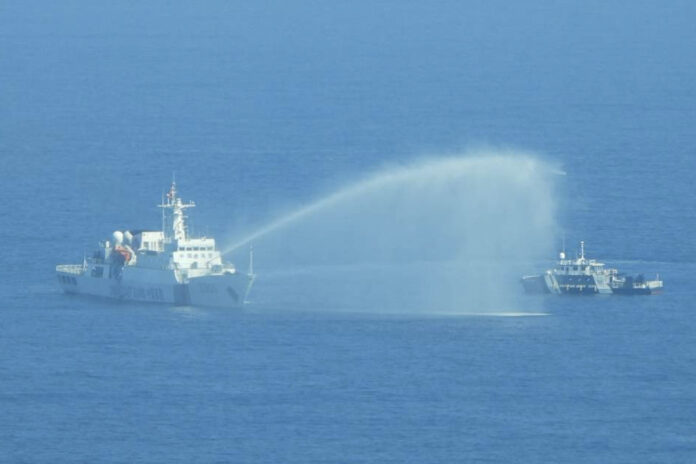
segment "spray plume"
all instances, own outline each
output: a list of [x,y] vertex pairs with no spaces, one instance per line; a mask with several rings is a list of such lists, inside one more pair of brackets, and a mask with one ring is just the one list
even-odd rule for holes
[[[277,269],[289,265],[285,278],[295,291],[306,281],[312,282],[305,290],[316,297],[317,304],[340,305],[349,300],[353,306],[416,308],[437,306],[437,311],[496,310],[514,303],[507,297],[519,292],[517,276],[535,260],[549,256],[553,248],[555,203],[554,180],[557,170],[529,154],[488,151],[453,157],[426,159],[409,165],[387,169],[284,216],[234,242],[224,253],[231,252],[253,241],[260,262]],[[307,277],[308,268],[321,265],[317,275]]]

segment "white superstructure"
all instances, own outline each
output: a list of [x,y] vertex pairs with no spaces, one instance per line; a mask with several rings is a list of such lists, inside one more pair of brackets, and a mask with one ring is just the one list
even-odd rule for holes
[[126,300],[192,305],[231,307],[240,306],[245,300],[255,278],[251,265],[247,273],[240,272],[230,263],[224,262],[213,237],[189,237],[184,210],[196,206],[193,202],[184,203],[177,195],[175,182],[159,206],[162,210],[162,230],[142,230],[114,231],[111,240],[100,242],[98,250],[81,264],[57,265],[56,270],[59,282],[65,292],[91,295]]
[[610,285],[613,276],[617,275],[617,270],[606,268],[604,264],[593,259],[586,259],[585,254],[584,241],[580,241],[580,255],[575,260],[567,259],[565,251],[560,253],[558,264],[555,268],[547,271],[544,276],[547,287],[554,293],[590,293],[611,294],[612,292]]

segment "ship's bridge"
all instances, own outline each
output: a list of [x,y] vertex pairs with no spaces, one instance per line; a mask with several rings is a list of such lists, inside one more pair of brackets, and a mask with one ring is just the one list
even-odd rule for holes
[[177,240],[176,249],[173,253],[173,260],[179,268],[188,268],[190,269],[203,268],[203,269],[222,264],[220,253],[215,247],[215,239],[202,237],[204,238],[194,238],[183,240]]
[[558,265],[553,271],[557,273],[570,274],[590,274],[603,272],[605,265],[594,260],[579,259],[577,260],[561,260]]
[[560,260],[552,272],[555,274],[566,275],[590,275],[609,274],[613,272],[613,270],[606,270],[604,263],[599,262],[594,259],[589,259],[585,257],[584,241],[580,241],[580,255],[574,260],[570,259],[566,259],[565,251],[560,253]]

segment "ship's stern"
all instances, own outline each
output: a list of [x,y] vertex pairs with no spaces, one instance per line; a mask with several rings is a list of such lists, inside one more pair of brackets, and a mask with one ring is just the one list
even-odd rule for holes
[[59,285],[60,285],[62,290],[66,293],[80,293],[79,287],[80,287],[79,283],[85,272],[85,268],[83,265],[75,264],[68,264],[64,265],[60,265],[56,266],[56,273]]

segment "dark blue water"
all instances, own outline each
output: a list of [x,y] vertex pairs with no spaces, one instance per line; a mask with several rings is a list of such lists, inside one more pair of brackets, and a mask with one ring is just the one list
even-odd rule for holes
[[[696,264],[696,134],[695,8],[692,3],[565,2],[442,2],[430,7],[421,2],[267,2],[262,5],[221,2],[186,5],[174,2],[74,3],[7,2],[0,6],[0,257],[0,462],[692,462],[696,457],[695,290]],[[247,307],[239,311],[118,304],[61,295],[52,272],[56,264],[74,262],[115,229],[159,226],[156,203],[174,171],[183,194],[200,205],[192,215],[193,228],[224,240],[386,166],[485,145],[531,151],[568,172],[558,183],[557,218],[569,242],[585,239],[593,255],[633,272],[660,273],[667,285],[663,296],[640,298],[519,298],[511,311],[528,315],[516,317],[400,312],[364,298],[331,300],[331,293],[347,293],[340,278],[356,268],[335,269],[305,257],[303,285],[295,285],[298,273],[258,263],[259,279]]]

